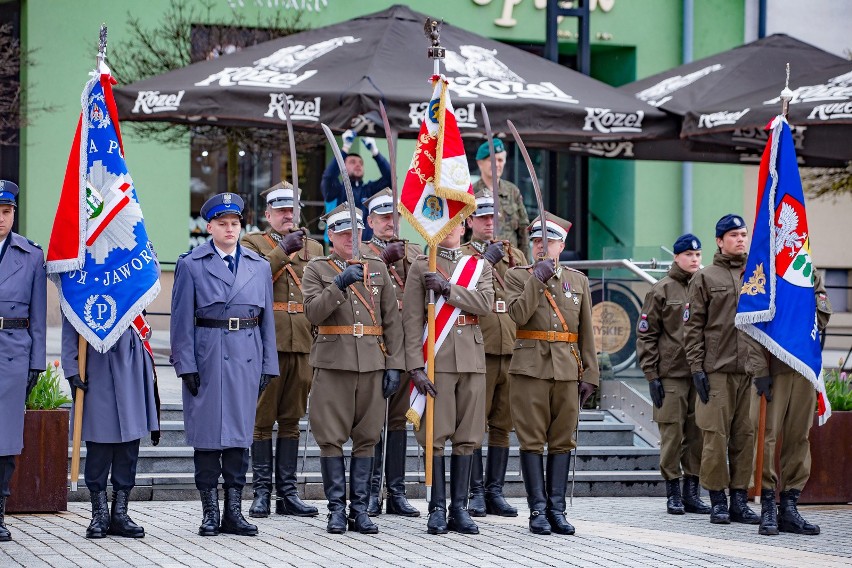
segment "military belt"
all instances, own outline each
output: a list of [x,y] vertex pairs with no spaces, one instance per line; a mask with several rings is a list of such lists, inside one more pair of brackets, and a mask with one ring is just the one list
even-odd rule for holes
[[355,337],[361,337],[365,335],[372,336],[383,336],[383,326],[366,326],[360,323],[351,325],[329,326],[318,326],[318,333],[321,335],[351,335]]
[[0,317],[0,330],[7,329],[25,329],[29,328],[29,318],[8,318]]
[[237,318],[219,319],[195,318],[195,323],[196,327],[214,328],[221,329],[226,329],[230,331],[237,331],[246,328],[253,328],[259,326],[259,318]]
[[479,316],[475,315],[463,315],[458,315],[456,322],[456,326],[475,325],[479,325]]
[[300,313],[304,313],[304,307],[302,303],[298,303],[293,301],[286,302],[273,302],[273,311],[284,311],[291,314]]
[[571,332],[548,331],[526,330],[518,329],[516,332],[516,339],[526,339],[539,340],[551,342],[563,342],[574,343],[578,341],[578,334]]

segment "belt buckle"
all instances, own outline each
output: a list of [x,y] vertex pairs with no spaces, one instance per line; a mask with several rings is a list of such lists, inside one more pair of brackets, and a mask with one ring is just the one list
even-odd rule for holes
[[466,319],[466,315],[458,315],[456,325],[461,326],[467,325]]
[[547,341],[550,342],[555,342],[556,340],[556,334],[557,332],[548,330],[550,331],[547,331]]
[[361,323],[357,323],[353,324],[353,336],[357,338],[363,337],[364,333],[364,325]]
[[228,321],[228,330],[231,331],[236,331],[240,329],[240,318],[236,317],[237,318],[229,318]]
[[498,313],[506,313],[506,302],[501,300],[497,300],[499,301],[495,301],[495,312]]
[[287,313],[290,314],[294,314],[299,312],[295,306],[298,303],[294,301],[288,301],[287,304]]
[[0,330],[3,330],[4,328],[4,322],[5,318],[4,317],[0,317]]

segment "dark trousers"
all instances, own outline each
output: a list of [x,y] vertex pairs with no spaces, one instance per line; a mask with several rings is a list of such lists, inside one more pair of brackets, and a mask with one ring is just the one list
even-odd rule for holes
[[0,456],[0,497],[6,497],[10,495],[10,481],[14,472],[15,466],[15,455],[10,455],[8,456]]
[[242,489],[246,483],[246,475],[249,463],[249,448],[226,448],[222,450],[211,450],[195,449],[194,455],[195,473],[195,482],[198,490],[216,489],[220,473],[224,480],[223,489],[235,488]]
[[139,452],[140,440],[117,443],[106,443],[86,442],[87,449],[84,472],[84,477],[87,488],[92,492],[103,491],[107,490],[107,478],[111,471],[111,483],[114,490],[131,490],[135,485],[135,478]]

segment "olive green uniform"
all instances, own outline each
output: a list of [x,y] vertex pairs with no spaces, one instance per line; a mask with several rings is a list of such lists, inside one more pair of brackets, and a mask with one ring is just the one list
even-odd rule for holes
[[[499,180],[499,222],[498,227],[499,233],[494,235],[495,240],[506,240],[514,247],[520,249],[525,257],[529,252],[529,234],[527,229],[530,223],[525,205],[519,188],[511,182],[504,180]],[[473,186],[474,194],[489,187],[480,178]]]
[[696,392],[683,344],[683,319],[689,281],[692,275],[673,263],[667,276],[655,283],[644,299],[641,318],[637,323],[637,335],[636,346],[640,365],[648,381],[660,378],[665,394],[661,408],[653,407],[653,419],[658,425],[660,433],[660,470],[664,480],[680,479],[682,475],[699,477],[703,437],[695,422]]

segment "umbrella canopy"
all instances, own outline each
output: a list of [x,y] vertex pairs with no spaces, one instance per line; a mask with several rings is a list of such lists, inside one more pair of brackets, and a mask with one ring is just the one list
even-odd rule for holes
[[[357,117],[373,112],[378,125],[378,102],[383,99],[392,126],[401,136],[416,137],[427,101],[433,64],[425,55],[429,43],[424,34],[425,16],[400,5],[338,24],[275,39],[214,60],[201,62],[114,90],[121,120],[154,121],[279,128],[285,126],[284,104],[288,105],[295,128],[314,130],[323,122],[339,131],[350,128]],[[448,51],[440,70],[449,77],[457,121],[463,134],[483,132],[479,103],[485,103],[495,132],[507,132],[506,120],[511,118],[521,134],[545,141],[630,139],[656,136],[665,132],[665,114],[617,89],[530,53],[446,24],[441,29],[440,42]]]

